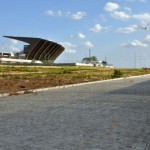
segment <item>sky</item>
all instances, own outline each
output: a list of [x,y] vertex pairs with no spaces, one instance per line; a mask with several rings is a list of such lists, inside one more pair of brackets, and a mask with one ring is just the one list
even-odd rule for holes
[[96,56],[101,61],[106,60],[115,67],[129,68],[150,67],[150,0],[0,0],[0,51],[5,52],[18,52],[23,50],[24,43],[2,37],[5,35],[12,36],[36,37],[51,40],[64,46],[66,50],[56,59],[55,63],[80,62],[85,57],[89,57],[89,52],[91,52],[91,56]]

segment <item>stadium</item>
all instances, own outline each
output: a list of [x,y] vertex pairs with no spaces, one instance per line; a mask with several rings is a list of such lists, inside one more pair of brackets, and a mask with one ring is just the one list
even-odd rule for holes
[[0,61],[3,62],[16,62],[29,63],[34,60],[35,63],[42,63],[43,61],[47,61],[51,63],[53,63],[59,55],[63,52],[65,48],[61,45],[52,41],[47,40],[45,39],[30,37],[24,37],[8,36],[4,36],[4,37],[12,39],[21,41],[27,43],[24,47],[23,51],[16,55],[10,52],[11,53],[0,52]]

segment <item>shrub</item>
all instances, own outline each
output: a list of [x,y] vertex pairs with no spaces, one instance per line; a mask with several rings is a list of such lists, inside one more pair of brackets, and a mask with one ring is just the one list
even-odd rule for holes
[[122,76],[123,74],[120,70],[116,69],[115,69],[113,73],[112,78],[118,78]]

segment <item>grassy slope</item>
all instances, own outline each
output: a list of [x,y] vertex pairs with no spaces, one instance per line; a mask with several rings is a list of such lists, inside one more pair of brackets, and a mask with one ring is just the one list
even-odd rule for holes
[[126,77],[130,76],[141,75],[150,73],[150,70],[138,69],[112,69],[108,68],[92,67],[71,67],[73,66],[67,67],[48,67],[20,66],[7,66],[3,65],[5,66],[0,66],[0,93],[15,93],[18,91],[28,91],[26,90],[41,88],[46,87],[50,87],[63,85],[79,83],[86,82],[94,81],[103,80],[119,77]]
[[[73,66],[67,67],[40,67],[14,66],[0,66],[0,77],[12,79],[25,79],[40,78],[44,78],[57,77],[58,79],[61,78],[61,79],[64,78],[64,79],[69,78],[73,80],[74,79],[90,79],[97,80],[114,78],[117,76],[114,76],[114,71],[115,69],[108,68],[92,67],[77,67]],[[126,77],[130,76],[141,75],[150,73],[150,70],[145,71],[144,69],[127,69],[123,68],[125,69],[116,69],[119,70],[123,74],[118,77]]]

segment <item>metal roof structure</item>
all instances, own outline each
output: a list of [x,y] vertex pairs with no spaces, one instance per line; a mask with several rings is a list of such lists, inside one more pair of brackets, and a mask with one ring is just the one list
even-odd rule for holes
[[24,37],[8,36],[4,36],[4,37],[17,40],[27,43],[28,43],[28,45],[24,45],[24,53],[26,54],[25,58],[31,60],[51,60],[49,61],[54,62],[57,57],[63,52],[65,48],[61,45],[52,41],[47,40],[45,39],[30,37]]

